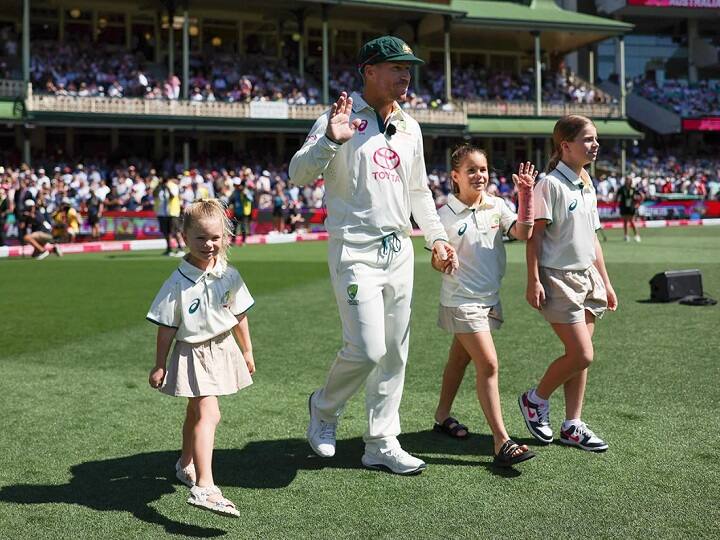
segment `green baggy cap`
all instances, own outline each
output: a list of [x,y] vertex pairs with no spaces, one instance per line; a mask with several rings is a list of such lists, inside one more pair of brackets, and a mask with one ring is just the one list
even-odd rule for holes
[[409,62],[415,64],[422,64],[425,62],[414,55],[413,51],[402,39],[392,36],[383,36],[374,39],[363,45],[360,50],[358,56],[358,70],[361,71],[365,65],[372,65],[384,62]]

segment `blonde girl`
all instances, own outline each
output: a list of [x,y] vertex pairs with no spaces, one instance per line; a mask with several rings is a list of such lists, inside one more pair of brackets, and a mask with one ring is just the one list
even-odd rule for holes
[[470,144],[462,144],[454,150],[451,159],[451,176],[456,192],[449,196],[447,204],[438,211],[449,240],[459,257],[459,267],[456,273],[449,273],[449,264],[436,257],[432,259],[433,267],[444,272],[441,293],[438,326],[454,335],[443,377],[439,403],[435,415],[434,430],[452,437],[461,439],[469,436],[468,428],[451,416],[451,407],[470,360],[475,363],[477,395],[493,436],[495,465],[508,467],[534,457],[534,453],[526,446],[515,443],[509,436],[503,422],[498,387],[498,362],[491,331],[499,328],[503,321],[499,294],[506,258],[503,238],[505,234],[524,241],[531,236],[533,227],[532,208],[532,188],[536,172],[532,163],[522,163],[513,178],[519,193],[519,217],[508,208],[503,199],[487,194],[489,179],[487,156],[484,151]]
[[595,233],[600,227],[595,190],[585,167],[596,159],[599,147],[596,128],[590,119],[576,114],[559,119],[553,130],[553,152],[548,167],[549,173],[535,185],[535,225],[533,235],[526,247],[528,274],[526,300],[545,317],[564,346],[564,353],[550,364],[537,386],[522,394],[519,399],[520,408],[530,433],[542,443],[552,443],[554,435],[550,422],[549,397],[562,385],[565,396],[565,419],[560,428],[560,443],[599,453],[608,449],[608,445],[583,422],[581,416],[587,378],[587,370],[594,358],[592,339],[596,321],[607,309],[615,311],[618,301],[606,270],[602,249]]
[[[158,293],[147,315],[147,319],[158,325],[156,362],[148,377],[150,385],[169,395],[189,398],[182,433],[182,453],[176,465],[176,474],[179,480],[191,488],[188,503],[223,515],[239,516],[236,506],[224,497],[214,481],[212,467],[215,430],[221,418],[217,396],[232,394],[252,383],[251,374],[256,371],[246,312],[255,303],[238,271],[226,262],[231,233],[224,205],[216,199],[206,199],[190,204],[183,213],[182,235],[189,252]],[[167,357],[173,341],[176,341],[168,361]]]

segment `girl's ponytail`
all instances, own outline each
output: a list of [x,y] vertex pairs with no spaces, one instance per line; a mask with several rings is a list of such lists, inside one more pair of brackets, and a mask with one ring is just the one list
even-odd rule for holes
[[555,169],[561,159],[561,152],[559,148],[554,148],[554,149],[549,159],[545,172],[548,173]]

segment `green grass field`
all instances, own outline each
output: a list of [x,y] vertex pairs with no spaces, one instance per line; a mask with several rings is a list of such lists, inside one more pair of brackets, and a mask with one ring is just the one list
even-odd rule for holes
[[[360,461],[365,423],[362,396],[353,398],[339,427],[338,457],[326,461],[313,456],[304,439],[307,394],[320,385],[341,341],[338,315],[329,284],[325,242],[236,248],[231,255],[257,300],[249,318],[258,370],[253,387],[221,400],[222,419],[217,436],[214,477],[227,496],[237,503],[243,516],[235,521],[187,506],[187,489],[174,480],[184,402],[152,391],[145,380],[154,359],[154,326],[143,320],[150,301],[178,261],[143,252],[68,256],[62,259],[0,261],[2,328],[0,337],[2,420],[0,435],[0,538],[159,538],[171,534],[190,537],[265,538],[521,538],[544,537],[641,538],[717,538],[720,533],[719,401],[720,377],[720,308],[647,303],[650,277],[663,270],[700,268],[707,294],[720,298],[720,228],[645,230],[642,244],[624,244],[618,231],[610,231],[603,249],[621,306],[598,324],[584,418],[611,446],[606,454],[594,455],[557,445],[534,447],[539,457],[505,473],[491,468],[491,440],[474,393],[473,375],[469,371],[453,412],[474,432],[469,441],[453,441],[430,430],[450,338],[435,326],[440,276],[431,270],[418,241],[410,359],[402,408],[403,446],[428,461],[428,471],[417,477],[400,477],[362,469]],[[524,246],[517,243],[508,246],[508,269],[502,293],[506,324],[495,336],[500,362],[500,387],[506,423],[511,436],[533,446],[517,407],[516,396],[534,383],[561,348],[546,322],[524,302]],[[559,424],[563,411],[561,391],[552,401],[552,420]]]

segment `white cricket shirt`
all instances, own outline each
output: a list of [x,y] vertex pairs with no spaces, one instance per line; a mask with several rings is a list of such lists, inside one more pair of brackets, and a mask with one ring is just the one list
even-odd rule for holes
[[428,245],[439,239],[447,239],[438,217],[432,195],[428,187],[421,131],[418,123],[396,104],[385,125],[393,124],[396,132],[390,136],[374,111],[358,93],[352,93],[353,107],[350,120],[360,119],[361,123],[353,137],[342,145],[331,142],[325,135],[329,117],[329,111],[317,120],[304,144],[292,158],[289,169],[290,177],[297,185],[314,181],[322,173],[324,177],[326,190],[325,199],[328,215],[325,224],[330,236],[351,243],[366,243],[395,232],[411,233],[411,214],[422,230]]
[[152,304],[146,318],[153,323],[163,326],[177,328],[175,340],[190,343],[202,343],[232,329],[237,323],[236,316],[244,313],[253,305],[254,301],[238,271],[234,268],[219,262],[212,268],[205,272],[183,259],[179,266],[164,283]]
[[567,165],[560,161],[555,169],[535,184],[534,205],[535,220],[544,219],[548,221],[539,258],[539,266],[564,270],[587,270],[595,261],[595,233],[601,226],[597,209],[597,201],[594,187],[588,175],[578,176]]
[[511,211],[503,199],[485,194],[482,202],[478,206],[469,207],[452,194],[448,198],[448,203],[439,210],[440,219],[448,235],[450,244],[456,249],[460,265],[455,275],[443,274],[440,299],[441,306],[456,307],[466,304],[479,304],[485,306],[495,306],[499,301],[499,292],[506,265],[506,254],[502,238],[510,229],[517,219],[517,215]]

